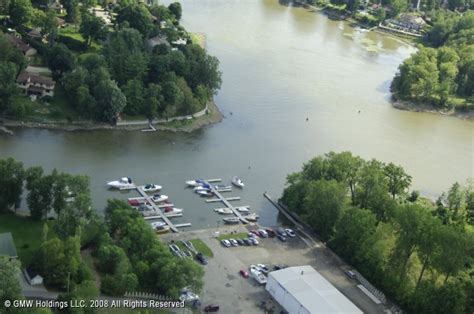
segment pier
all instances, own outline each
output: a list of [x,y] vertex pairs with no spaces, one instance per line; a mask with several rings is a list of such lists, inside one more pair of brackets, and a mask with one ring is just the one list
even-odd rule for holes
[[212,181],[208,180],[205,180],[205,183],[209,184],[211,191],[212,191],[217,198],[218,199],[214,199],[206,200],[206,202],[216,202],[220,201],[220,202],[224,203],[224,205],[230,209],[231,209],[235,216],[237,216],[242,223],[246,224],[249,222],[248,221],[245,217],[244,219],[243,215],[229,202],[232,201],[240,200],[240,197],[234,197],[226,198],[221,195],[219,191],[215,189],[216,188],[208,183]]

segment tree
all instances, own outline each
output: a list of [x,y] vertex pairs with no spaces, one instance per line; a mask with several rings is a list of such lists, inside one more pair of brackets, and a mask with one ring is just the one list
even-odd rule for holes
[[0,159],[0,210],[7,209],[13,207],[16,209],[20,204],[23,187],[23,183],[25,176],[22,162],[18,162],[12,158],[8,158],[6,159]]
[[81,15],[78,1],[76,0],[63,0],[62,3],[64,5],[66,12],[66,22],[71,23],[79,24],[81,19]]
[[36,220],[45,219],[48,213],[51,209],[53,199],[52,198],[52,193],[51,186],[53,182],[52,176],[44,175],[44,170],[40,167],[31,167],[26,172],[26,180],[27,182],[26,187],[29,192],[27,198],[27,203],[30,210],[31,217]]
[[152,29],[153,26],[151,14],[145,6],[146,5],[135,3],[131,3],[121,6],[118,10],[117,20],[118,24],[121,24],[127,22],[129,26],[137,30],[146,38]]
[[392,163],[390,163],[384,167],[384,172],[388,180],[388,190],[392,196],[392,199],[395,199],[396,196],[399,196],[404,193],[406,189],[410,186],[412,177],[407,174],[401,166],[397,166]]
[[96,16],[89,13],[85,13],[82,17],[82,20],[79,31],[86,40],[87,45],[90,47],[93,40],[105,40],[107,33],[107,29],[105,23],[101,18]]
[[9,13],[11,20],[16,24],[14,25],[23,26],[29,22],[33,16],[33,8],[30,0],[11,0],[9,8]]
[[68,49],[66,45],[60,43],[55,45],[54,45],[52,49],[48,52],[48,64],[51,69],[53,73],[53,77],[57,80],[62,77],[64,73],[72,71],[75,67],[75,58],[73,53]]
[[318,180],[310,183],[306,191],[306,194],[304,200],[304,211],[302,215],[302,218],[313,227],[324,240],[328,240],[332,236],[334,227],[337,222],[342,211],[342,207],[346,193],[346,188],[341,184],[333,180],[329,181],[323,180]]
[[40,22],[40,26],[42,27],[42,32],[43,34],[48,36],[49,46],[53,46],[58,35],[58,31],[59,25],[58,20],[56,14],[53,10],[48,10]]
[[119,88],[116,83],[110,80],[104,80],[99,83],[96,88],[95,91],[99,113],[98,118],[101,121],[107,122],[112,124],[116,123],[119,115],[122,111],[126,105],[126,98],[123,94]]
[[0,62],[0,112],[4,112],[12,107],[12,97],[18,93],[18,89],[15,81],[17,73],[17,68],[14,63],[8,62]]
[[6,300],[16,300],[22,298],[22,292],[18,278],[20,274],[20,266],[19,262],[14,260],[10,261],[8,257],[4,256],[0,256],[0,304],[4,304]]
[[179,21],[181,19],[182,13],[182,8],[180,3],[178,2],[174,2],[170,4],[169,4],[168,8],[170,13],[174,15],[175,19]]
[[56,237],[43,243],[40,248],[38,257],[35,259],[36,267],[44,278],[45,284],[64,289],[67,285],[68,273],[68,258],[64,253],[64,245],[62,241]]
[[129,80],[126,84],[122,89],[125,96],[127,100],[127,105],[124,110],[126,114],[135,115],[140,114],[145,112],[145,108],[146,104],[144,100],[145,98],[144,88],[142,82],[138,80]]

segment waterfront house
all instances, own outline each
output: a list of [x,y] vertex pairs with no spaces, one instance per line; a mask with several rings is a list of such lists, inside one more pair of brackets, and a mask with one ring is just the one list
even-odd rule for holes
[[10,261],[12,260],[16,260],[18,257],[15,245],[13,239],[12,235],[9,231],[8,233],[1,233],[0,236],[0,256],[4,256],[8,257]]
[[39,97],[49,96],[53,97],[54,95],[55,82],[51,78],[36,74],[24,71],[19,74],[16,81],[19,88],[23,90],[24,94],[31,97],[32,100],[35,100]]
[[399,27],[410,30],[419,31],[424,27],[426,23],[423,19],[422,17],[417,16],[410,14],[408,14],[404,13],[406,14],[401,14],[399,18],[393,21],[390,23],[394,24]]
[[35,55],[37,53],[36,49],[32,48],[29,44],[25,43],[21,38],[13,34],[7,34],[6,37],[12,45],[21,51],[27,57]]

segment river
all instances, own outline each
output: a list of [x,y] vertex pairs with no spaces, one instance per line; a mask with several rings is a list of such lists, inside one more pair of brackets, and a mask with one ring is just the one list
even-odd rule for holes
[[276,220],[276,212],[261,195],[266,190],[276,197],[282,193],[287,173],[300,169],[302,163],[314,156],[331,151],[349,150],[365,158],[374,158],[402,165],[413,178],[413,187],[429,197],[435,197],[456,181],[464,183],[473,173],[473,122],[435,114],[406,112],[392,108],[389,102],[389,84],[399,64],[416,50],[402,42],[387,35],[357,30],[343,22],[330,20],[322,14],[281,5],[275,0],[250,1],[224,0],[183,1],[183,25],[190,31],[206,33],[208,51],[220,59],[224,84],[215,99],[226,118],[220,123],[189,134],[156,132],[152,133],[112,131],[65,132],[16,128],[14,137],[0,136],[0,157],[13,156],[28,165],[40,165],[49,170],[55,167],[62,171],[90,175],[94,206],[101,212],[108,198],[132,196],[105,190],[104,182],[126,175],[133,177],[137,183],[154,182],[164,186],[163,193],[168,195],[176,206],[185,209],[184,216],[176,222],[191,222],[194,228],[216,227],[219,216],[211,211],[220,205],[207,204],[184,186],[184,180],[198,178],[223,178],[227,183],[236,174],[246,182],[246,189],[230,194],[242,196],[241,205],[249,205],[260,214],[262,224],[273,225]]

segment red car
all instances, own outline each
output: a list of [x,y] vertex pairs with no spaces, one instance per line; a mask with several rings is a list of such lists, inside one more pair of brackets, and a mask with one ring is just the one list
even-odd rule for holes
[[239,272],[242,277],[247,278],[249,277],[249,273],[245,270],[243,269],[242,268]]
[[257,236],[258,237],[260,237],[260,232],[257,230],[251,230],[250,232]]

